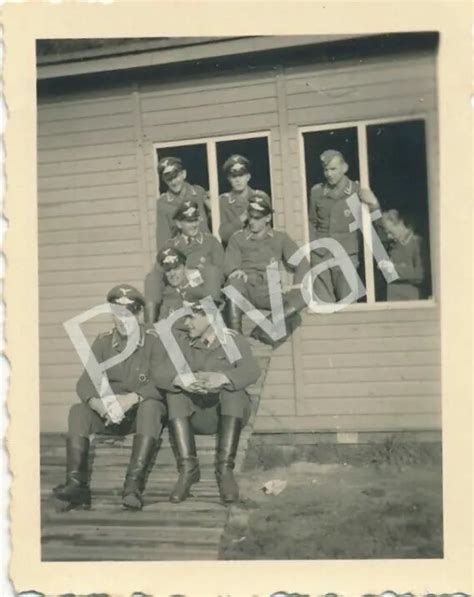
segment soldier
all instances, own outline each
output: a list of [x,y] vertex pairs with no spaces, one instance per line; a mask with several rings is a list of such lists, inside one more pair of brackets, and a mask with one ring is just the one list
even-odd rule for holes
[[[187,260],[184,253],[173,247],[162,248],[157,257],[157,266],[147,276],[145,280],[145,291],[147,316],[146,316],[147,323],[152,323],[167,316],[172,312],[182,307],[184,302],[196,301],[209,295],[213,298],[218,298],[223,278],[222,269],[210,264],[203,264],[198,268],[188,268]],[[156,281],[160,279],[162,275],[165,281],[161,284]]]
[[[292,320],[305,305],[300,286],[303,278],[310,266],[304,257],[296,268],[288,261],[298,249],[296,243],[284,232],[275,230],[270,226],[272,209],[268,201],[260,196],[255,196],[250,200],[248,211],[249,219],[247,228],[234,233],[231,237],[225,253],[224,271],[229,283],[234,287],[258,309],[271,309],[266,267],[272,263],[282,263],[294,272],[294,287],[284,295],[284,309],[283,314],[286,323]],[[242,330],[242,310],[230,299],[226,307],[226,322],[229,327],[239,332]],[[258,325],[252,332],[252,336],[266,343],[273,344],[271,340]]]
[[[139,325],[140,338],[132,354],[105,372],[111,388],[121,408],[122,421],[113,423],[106,405],[90,377],[90,369],[86,368],[77,382],[76,390],[81,402],[71,407],[68,422],[67,455],[67,471],[65,484],[53,488],[54,496],[66,504],[67,508],[90,507],[91,495],[88,480],[89,435],[94,433],[125,434],[135,432],[130,460],[125,479],[122,498],[125,508],[137,510],[143,507],[142,494],[144,489],[146,473],[154,453],[162,428],[162,423],[167,411],[164,396],[151,378],[151,373],[163,358],[164,350],[154,330],[145,330]],[[118,355],[123,351],[132,328],[136,329],[136,322],[144,304],[144,298],[138,290],[126,283],[111,289],[107,295],[107,302],[123,307],[122,317],[114,316],[115,325],[113,329],[98,336],[93,343],[91,349],[99,363]]]
[[167,241],[175,235],[177,230],[173,217],[176,211],[182,204],[185,200],[194,200],[198,205],[201,217],[200,224],[200,229],[204,232],[209,232],[209,228],[206,210],[206,205],[208,200],[206,191],[201,186],[189,184],[186,180],[187,174],[182,162],[179,158],[171,157],[161,159],[158,165],[158,170],[159,174],[167,185],[168,190],[160,196],[157,202],[156,219],[156,240],[157,252],[161,249]]
[[195,381],[191,383],[188,376],[177,370],[169,357],[154,373],[156,384],[167,391],[168,414],[169,418],[168,426],[177,448],[179,477],[170,494],[170,501],[176,503],[188,498],[190,487],[201,479],[194,436],[195,432],[203,434],[218,434],[215,472],[221,498],[225,504],[238,500],[239,490],[233,472],[241,431],[249,419],[251,410],[250,399],[246,389],[251,384],[256,382],[260,374],[260,369],[245,338],[224,328],[224,343],[231,335],[242,357],[234,362],[230,361],[213,327],[215,315],[208,316],[198,302],[190,306],[192,314],[185,318],[185,330],[175,330],[175,337],[191,370],[195,375]]
[[227,159],[223,166],[223,170],[227,177],[232,191],[220,195],[220,223],[219,234],[222,241],[226,246],[233,233],[243,228],[248,223],[248,216],[247,212],[249,199],[256,194],[267,200],[268,204],[272,204],[268,195],[262,191],[255,191],[249,185],[251,175],[249,171],[250,163],[248,159],[240,155],[234,154]]
[[389,260],[379,261],[378,266],[381,270],[390,273],[396,271],[398,278],[387,285],[387,301],[412,300],[420,300],[420,289],[424,280],[424,255],[422,239],[414,233],[413,229],[405,223],[404,219],[397,210],[392,209],[383,213],[382,224],[391,242],[388,249]]
[[[200,231],[201,216],[197,202],[187,200],[177,209],[173,217],[177,231],[176,235],[165,243],[163,248],[173,248],[184,255],[187,269],[198,269],[206,272],[205,277],[223,277],[223,270],[224,250],[218,240],[211,233]],[[145,317],[147,322],[157,321],[157,308],[161,301],[166,283],[163,269],[157,260],[153,268],[146,277],[145,284],[145,296],[146,300]]]
[[[342,153],[336,150],[328,149],[322,153],[320,157],[326,182],[316,184],[311,190],[309,208],[310,240],[332,238],[338,241],[349,256],[355,268],[359,266],[359,230],[350,231],[349,226],[354,220],[352,213],[346,201],[352,194],[356,193],[362,202],[368,205],[371,211],[379,207],[377,199],[369,189],[361,189],[359,183],[351,180],[347,177],[348,166]],[[317,276],[314,282],[314,288],[317,298],[325,302],[335,302],[341,300],[347,296],[351,289],[340,267],[327,268]],[[312,251],[311,258],[312,266],[318,265],[333,256],[329,250],[324,248],[318,248]]]

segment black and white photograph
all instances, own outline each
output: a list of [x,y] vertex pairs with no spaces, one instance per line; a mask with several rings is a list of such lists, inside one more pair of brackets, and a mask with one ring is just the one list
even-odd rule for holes
[[276,36],[37,39],[36,47],[40,401],[41,561],[360,560],[443,558],[443,539],[439,219],[439,163],[437,62],[440,37],[436,30],[386,33]]

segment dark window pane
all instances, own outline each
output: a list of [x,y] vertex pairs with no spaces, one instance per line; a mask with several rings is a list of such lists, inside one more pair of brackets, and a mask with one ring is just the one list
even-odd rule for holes
[[252,188],[264,191],[271,197],[271,183],[268,141],[267,137],[259,137],[257,138],[243,139],[220,141],[216,143],[219,193],[223,193],[230,190],[229,184],[225,175],[222,171],[222,167],[227,158],[234,154],[238,154],[247,158],[251,164],[251,171],[252,177],[249,184]]
[[[168,157],[176,157],[181,158],[187,172],[187,181],[192,184],[201,185],[204,189],[209,190],[209,180],[206,143],[191,145],[178,145],[170,147],[157,148],[157,156],[158,160]],[[166,184],[160,179],[159,188],[161,194],[167,190]]]
[[[305,161],[305,172],[308,195],[308,208],[311,190],[314,185],[325,181],[320,155],[327,149],[333,149],[342,152],[349,167],[347,174],[348,178],[355,181],[359,181],[359,164],[357,130],[355,127],[350,127],[303,133],[303,137]],[[359,236],[359,265],[358,272],[365,286],[364,249],[361,233]],[[358,302],[366,302],[366,296],[362,296]]]
[[[425,274],[421,284],[412,289],[416,293],[419,289],[419,298],[428,298],[431,294],[431,281],[429,251],[429,215],[425,136],[425,127],[423,120],[378,124],[367,126],[368,157],[370,186],[380,201],[382,210],[397,209],[408,227],[412,228],[416,235],[421,238],[421,252]],[[375,265],[376,299],[380,301],[387,300],[387,284]],[[400,286],[400,298],[397,299],[397,288],[392,284],[389,300],[402,300],[410,295],[410,287],[405,289]],[[389,248],[388,239],[381,236]]]

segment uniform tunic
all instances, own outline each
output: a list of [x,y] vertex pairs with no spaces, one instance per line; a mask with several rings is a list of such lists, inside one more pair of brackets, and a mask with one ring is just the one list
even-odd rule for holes
[[145,279],[145,283],[144,294],[147,301],[156,303],[160,305],[159,319],[166,317],[172,312],[182,307],[184,301],[192,302],[198,301],[207,296],[211,296],[215,300],[219,297],[223,279],[222,270],[212,265],[204,266],[200,268],[186,268],[186,280],[183,285],[177,288],[169,285],[164,281],[162,268],[157,263]]
[[[354,182],[345,176],[335,187],[331,187],[325,183],[320,183],[312,187],[310,197],[309,211],[310,233],[310,239],[315,240],[329,237],[338,241],[343,247],[348,255],[357,255],[359,250],[358,230],[350,232],[349,225],[355,220],[346,201],[353,193],[358,193],[360,189],[359,182]],[[322,248],[315,251],[318,255],[323,256],[327,253],[326,249]]]
[[[227,278],[233,271],[241,269],[247,274],[247,281],[236,279],[229,280],[230,284],[239,290],[243,296],[250,299],[256,307],[266,309],[271,308],[266,269],[268,265],[275,262],[284,264],[294,271],[294,284],[300,284],[309,267],[306,257],[302,259],[296,268],[289,263],[289,259],[298,249],[296,243],[284,232],[268,228],[266,234],[263,238],[256,238],[249,230],[245,229],[234,233],[230,240],[225,253],[224,271]],[[291,302],[296,306],[295,300],[302,305],[301,300],[301,294],[298,290],[291,293]]]
[[157,252],[163,247],[167,240],[173,237],[178,231],[173,217],[176,211],[185,201],[190,200],[195,201],[198,205],[201,217],[200,228],[202,232],[209,232],[208,220],[205,205],[206,192],[202,187],[184,182],[182,190],[178,196],[169,191],[162,194],[157,200],[156,217],[156,240]]
[[244,225],[239,217],[248,209],[249,200],[255,193],[259,193],[267,200],[269,205],[271,204],[270,197],[262,191],[256,191],[248,186],[246,192],[240,194],[233,191],[220,195],[219,199],[220,213],[220,221],[219,234],[221,239],[224,244],[228,243],[231,236],[237,231],[242,229]]
[[411,233],[406,240],[402,242],[398,241],[392,244],[387,251],[399,278],[387,285],[387,300],[418,300],[420,297],[420,287],[424,278],[424,270],[421,247],[421,238]]
[[221,244],[212,234],[201,232],[194,237],[189,237],[183,234],[178,234],[164,244],[164,248],[170,247],[178,250],[186,256],[186,265],[191,268],[194,268],[205,265],[213,265],[222,270],[224,259],[224,250]]
[[[125,394],[133,392],[141,396],[143,401],[129,409],[121,423],[106,425],[104,421],[87,403],[90,398],[100,397],[86,369],[82,373],[76,385],[76,391],[83,404],[75,404],[71,409],[69,417],[69,435],[87,436],[91,433],[127,434],[135,430],[139,433],[158,437],[161,429],[161,422],[166,413],[166,406],[164,393],[160,391],[152,378],[152,372],[163,359],[163,347],[153,330],[144,331],[143,326],[140,326],[140,339],[133,353],[123,361],[105,371],[112,391],[117,395]],[[126,339],[120,336],[115,329],[98,336],[93,343],[91,349],[99,363],[119,354],[126,347]]]
[[206,395],[189,393],[172,384],[177,372],[169,356],[161,364],[160,368],[154,370],[154,382],[167,392],[168,415],[170,419],[181,417],[189,417],[196,432],[206,434],[217,433],[219,415],[232,416],[243,419],[243,424],[247,423],[250,413],[250,400],[246,388],[257,381],[260,375],[260,368],[246,339],[241,335],[227,330],[225,334],[231,334],[239,350],[241,358],[233,363],[230,362],[220,341],[213,334],[206,340],[201,339],[191,340],[185,331],[175,330],[175,337],[192,372],[223,372],[230,381],[218,391]]

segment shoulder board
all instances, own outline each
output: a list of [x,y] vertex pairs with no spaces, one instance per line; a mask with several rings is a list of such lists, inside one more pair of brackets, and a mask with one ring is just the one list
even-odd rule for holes
[[200,188],[199,186],[195,185],[191,185],[191,192],[193,196],[196,196],[198,191]]
[[112,329],[109,330],[98,334],[98,338],[103,338],[112,335],[114,330]]
[[145,330],[145,334],[147,335],[151,335],[157,338],[159,337],[157,332],[156,331],[154,327],[150,327]]
[[229,199],[231,198],[231,194],[228,192],[226,192],[220,195],[220,199],[230,200]]

